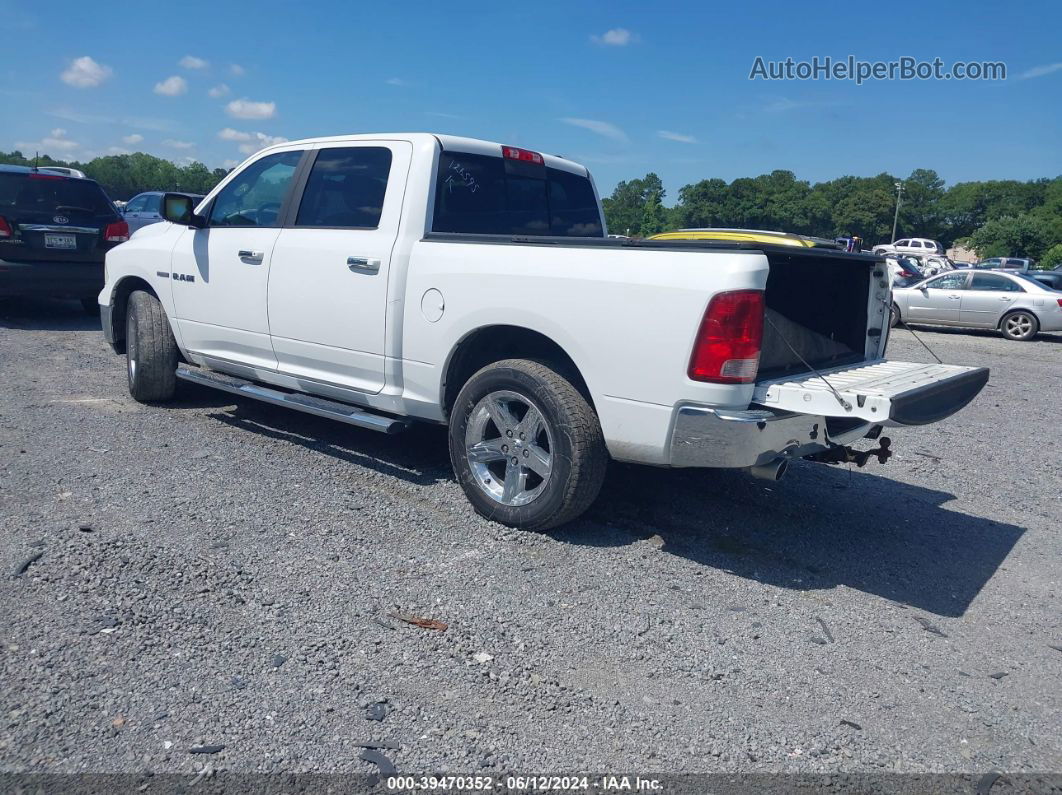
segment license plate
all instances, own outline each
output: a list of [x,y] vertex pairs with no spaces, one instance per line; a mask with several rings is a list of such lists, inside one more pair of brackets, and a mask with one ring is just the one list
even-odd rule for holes
[[56,234],[45,234],[45,248],[72,250],[78,248],[75,235]]

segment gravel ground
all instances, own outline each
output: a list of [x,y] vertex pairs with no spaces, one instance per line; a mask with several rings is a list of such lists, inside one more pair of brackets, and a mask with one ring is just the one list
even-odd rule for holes
[[[373,771],[357,742],[394,743],[383,751],[403,772],[740,771],[1061,771],[1062,643],[1058,583],[1062,535],[1060,432],[1054,405],[1062,383],[1062,336],[1019,345],[986,333],[922,332],[946,362],[991,366],[993,380],[974,404],[956,417],[928,428],[895,430],[893,462],[855,470],[800,462],[776,485],[739,474],[613,466],[601,499],[581,521],[547,535],[514,532],[475,516],[450,475],[443,430],[426,426],[392,438],[186,386],[173,407],[142,407],[127,397],[124,366],[75,304],[43,302],[0,302],[0,608],[2,612],[0,770],[194,773],[205,765],[236,771]],[[902,331],[891,344],[891,357],[928,361],[926,351]],[[446,631],[417,628],[395,615],[445,621]]]

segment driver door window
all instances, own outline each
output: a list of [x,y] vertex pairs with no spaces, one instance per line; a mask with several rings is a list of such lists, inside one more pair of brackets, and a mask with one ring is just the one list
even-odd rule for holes
[[241,171],[218,195],[213,202],[209,219],[210,227],[278,227],[280,210],[286,196],[297,166],[303,153],[299,151],[289,151],[266,156]]
[[961,290],[965,288],[967,274],[963,273],[955,273],[939,277],[928,282],[925,286],[932,289]]

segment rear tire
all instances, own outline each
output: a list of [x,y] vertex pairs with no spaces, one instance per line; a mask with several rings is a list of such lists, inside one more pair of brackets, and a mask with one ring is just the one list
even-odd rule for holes
[[1016,341],[1026,341],[1035,337],[1039,330],[1039,323],[1037,317],[1029,311],[1019,310],[1006,314],[1000,322],[1000,330],[1005,338]]
[[129,298],[126,325],[127,371],[129,391],[132,397],[139,402],[163,402],[172,399],[176,390],[176,369],[178,358],[178,349],[163,307],[155,296],[145,291],[134,291]]
[[487,518],[515,528],[540,531],[574,520],[592,504],[601,489],[609,457],[596,413],[576,387],[548,363],[521,359],[494,362],[474,374],[458,393],[449,420],[449,448],[456,477],[476,511]]
[[897,326],[901,320],[900,312],[897,305],[893,303],[890,308],[890,328]]

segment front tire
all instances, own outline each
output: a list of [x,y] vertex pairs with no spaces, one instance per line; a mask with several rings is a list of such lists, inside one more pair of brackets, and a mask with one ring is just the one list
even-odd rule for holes
[[129,297],[126,326],[127,371],[129,392],[134,399],[140,402],[163,402],[172,399],[176,390],[176,369],[178,358],[178,349],[163,307],[155,296],[145,291],[135,291]]
[[1018,341],[1026,341],[1035,337],[1039,330],[1039,322],[1035,315],[1025,310],[1019,310],[1005,315],[1000,324],[1000,330],[1007,339]]
[[899,309],[897,305],[893,303],[890,308],[890,329],[895,327],[901,322],[901,317]]
[[540,531],[561,525],[580,516],[597,497],[605,476],[608,455],[596,413],[576,387],[550,364],[530,360],[512,359],[491,363],[472,376],[459,393],[451,412],[449,427],[449,453],[459,483],[478,514],[515,528]]

